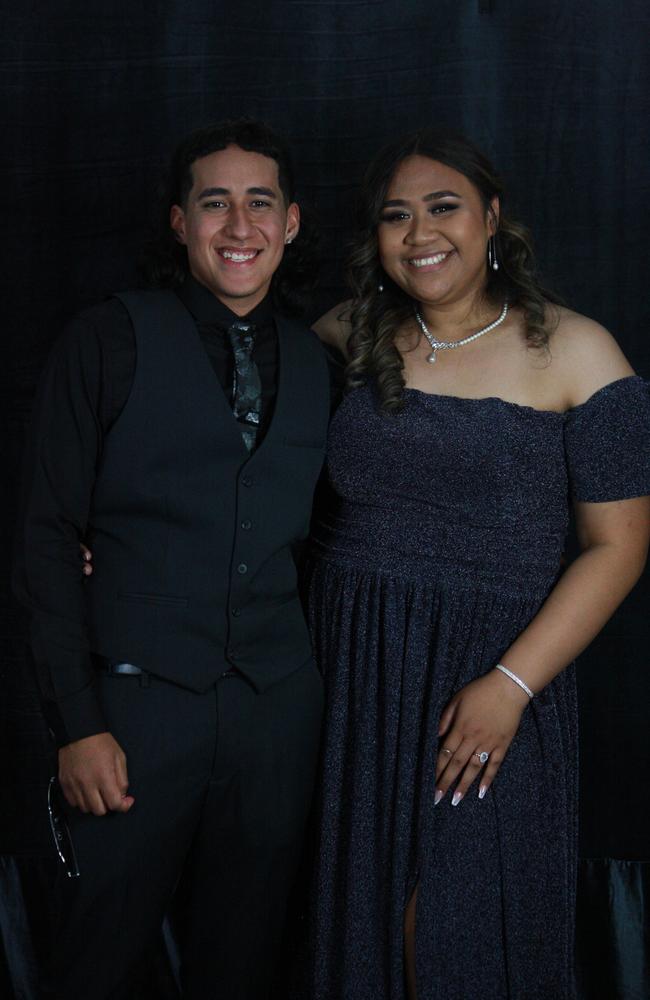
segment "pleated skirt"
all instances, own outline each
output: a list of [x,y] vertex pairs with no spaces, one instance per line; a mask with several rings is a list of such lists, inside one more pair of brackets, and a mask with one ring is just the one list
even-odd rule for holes
[[544,597],[521,589],[422,575],[415,579],[369,569],[355,562],[318,557],[308,566],[307,591],[313,641],[326,686],[326,718],[318,794],[315,868],[310,903],[307,969],[300,993],[306,1000],[397,1000],[405,999],[403,926],[405,907],[417,885],[416,954],[418,1000],[574,1000],[573,953],[577,839],[577,716],[573,667],[566,670],[530,703],[491,790],[479,801],[476,783],[457,807],[452,808],[449,795],[434,807],[435,773],[440,713],[462,686],[491,669],[537,611]]

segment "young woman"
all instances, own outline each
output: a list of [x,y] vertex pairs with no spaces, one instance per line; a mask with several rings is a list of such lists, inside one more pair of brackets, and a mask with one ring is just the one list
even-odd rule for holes
[[[348,351],[348,392],[331,425],[328,464],[330,495],[315,529],[309,584],[311,627],[328,689],[319,836],[311,934],[313,959],[307,995],[313,1000],[564,1000],[574,996],[572,968],[576,850],[576,705],[573,660],[595,636],[643,571],[648,541],[650,476],[650,407],[646,385],[632,371],[611,335],[596,323],[554,303],[536,281],[526,231],[504,215],[501,186],[489,162],[466,140],[426,129],[386,148],[370,167],[363,189],[361,225],[351,266],[354,299],[316,324],[321,336]],[[561,574],[560,567],[571,498],[582,554]]]

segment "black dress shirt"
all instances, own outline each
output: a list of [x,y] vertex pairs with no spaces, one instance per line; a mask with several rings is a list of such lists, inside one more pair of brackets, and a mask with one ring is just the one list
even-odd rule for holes
[[[69,742],[55,700],[52,676],[66,676],[66,699],[83,698],[91,671],[91,657],[85,625],[85,605],[79,546],[86,532],[96,471],[101,460],[103,441],[128,400],[137,360],[134,335],[129,316],[119,300],[112,299],[82,313],[72,321],[53,350],[39,388],[27,447],[21,517],[18,527],[14,586],[22,602],[31,610],[31,642],[49,724],[59,745]],[[233,353],[226,332],[236,316],[200,284],[189,277],[179,294],[195,320],[216,376],[215,392],[232,393]],[[275,401],[278,371],[277,335],[272,306],[268,297],[245,317],[256,325],[254,357],[259,369],[262,388],[261,437],[269,425]]]

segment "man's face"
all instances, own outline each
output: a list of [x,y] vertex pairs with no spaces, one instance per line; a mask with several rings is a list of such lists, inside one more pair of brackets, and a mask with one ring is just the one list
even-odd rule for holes
[[235,145],[197,159],[191,166],[193,182],[184,207],[172,205],[170,222],[178,240],[187,247],[189,269],[193,276],[236,314],[245,315],[267,295],[272,278],[282,259],[285,243],[294,238],[299,228],[299,210],[295,202],[287,206],[279,186],[277,161],[258,153],[245,151]]

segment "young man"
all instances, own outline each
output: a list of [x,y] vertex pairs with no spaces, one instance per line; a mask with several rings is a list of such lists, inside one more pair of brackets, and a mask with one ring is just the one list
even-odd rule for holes
[[[315,335],[283,314],[293,293],[292,260],[300,223],[287,155],[276,135],[263,125],[238,120],[192,133],[177,149],[172,162],[168,228],[151,266],[164,290],[124,293],[79,316],[51,357],[37,402],[28,470],[19,588],[32,613],[32,645],[49,717],[59,748],[59,782],[67,803],[80,877],[69,880],[61,868],[57,925],[44,996],[91,999],[128,997],[130,979],[174,892],[183,899],[186,917],[179,930],[184,996],[194,999],[257,1000],[267,996],[311,796],[323,696],[297,592],[293,548],[307,533],[315,484],[322,464],[329,408],[327,364]],[[78,544],[88,538],[98,570],[84,586],[78,571]]]

